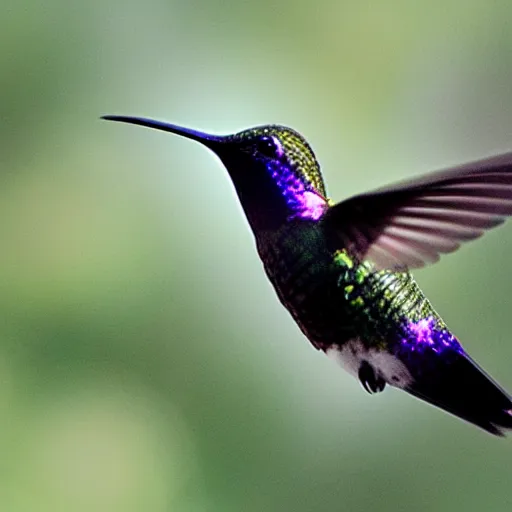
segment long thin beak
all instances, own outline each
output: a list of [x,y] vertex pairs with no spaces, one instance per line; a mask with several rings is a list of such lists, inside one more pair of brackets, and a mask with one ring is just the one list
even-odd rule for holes
[[139,117],[125,116],[111,115],[101,116],[102,119],[112,121],[122,122],[157,129],[175,134],[197,141],[215,151],[220,143],[225,142],[225,137],[212,135],[176,125],[160,121]]

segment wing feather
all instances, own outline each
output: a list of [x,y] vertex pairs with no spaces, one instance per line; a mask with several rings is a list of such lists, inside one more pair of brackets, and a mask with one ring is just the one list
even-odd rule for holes
[[452,168],[370,193],[356,196],[335,205],[325,215],[324,222],[339,244],[349,249],[361,258],[371,258],[380,268],[415,268],[437,261],[441,254],[455,251],[464,242],[480,237],[485,231],[502,223],[506,216],[512,215],[512,152],[502,155]]

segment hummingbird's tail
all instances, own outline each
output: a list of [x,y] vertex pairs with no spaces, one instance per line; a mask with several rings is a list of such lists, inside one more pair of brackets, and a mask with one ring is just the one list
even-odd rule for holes
[[457,354],[455,358],[449,362],[438,360],[431,372],[427,371],[423,376],[416,376],[414,382],[404,389],[411,394],[447,411],[452,414],[478,426],[494,435],[504,436],[507,430],[512,429],[512,398],[466,354]]

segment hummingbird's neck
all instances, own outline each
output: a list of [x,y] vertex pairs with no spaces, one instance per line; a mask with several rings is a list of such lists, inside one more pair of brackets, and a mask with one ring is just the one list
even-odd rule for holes
[[284,201],[289,211],[289,218],[298,218],[316,221],[324,214],[328,206],[326,198],[302,177],[297,176],[295,172],[288,167],[279,164],[279,162],[270,162],[267,166],[267,170]]
[[258,232],[278,229],[283,225],[292,220],[299,219],[311,221],[318,221],[328,208],[328,203],[326,198],[304,179],[300,178],[289,167],[281,165],[277,162],[266,162],[264,172],[256,172],[248,166],[232,165],[228,162],[225,162],[250,225],[257,236]]

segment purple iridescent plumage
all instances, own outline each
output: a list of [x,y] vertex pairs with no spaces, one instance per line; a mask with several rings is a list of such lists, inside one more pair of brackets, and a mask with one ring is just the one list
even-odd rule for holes
[[311,187],[307,187],[303,180],[287,165],[277,160],[274,160],[267,163],[267,168],[272,177],[283,196],[291,212],[290,218],[298,217],[304,219],[319,220],[325,212],[328,206],[326,199],[320,195]]
[[406,326],[404,336],[401,340],[401,348],[411,352],[418,352],[422,353],[428,350],[441,354],[447,350],[461,354],[464,354],[464,350],[456,338],[446,328],[439,328],[437,320],[432,316],[413,322],[409,322]]

